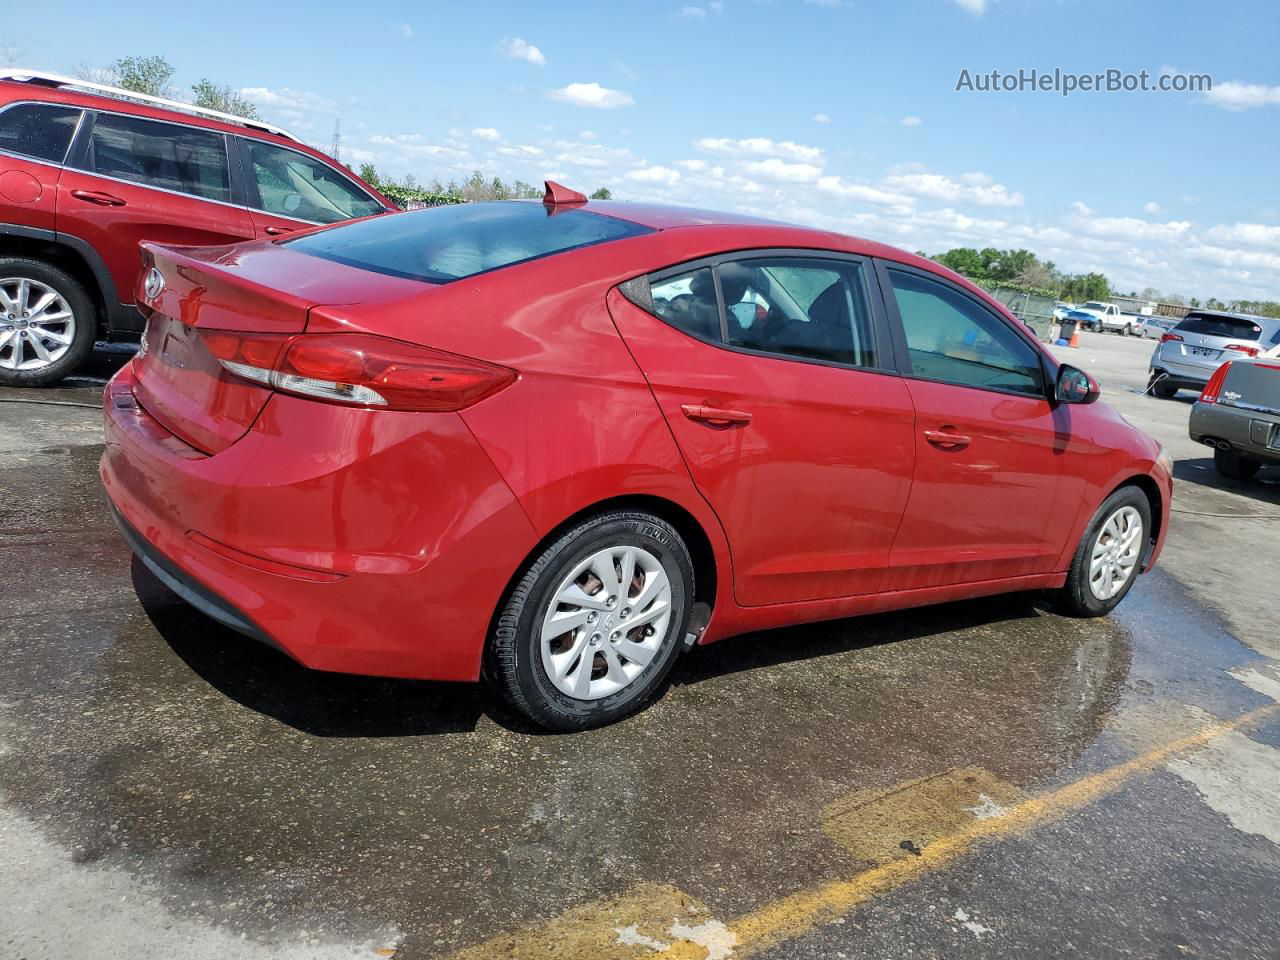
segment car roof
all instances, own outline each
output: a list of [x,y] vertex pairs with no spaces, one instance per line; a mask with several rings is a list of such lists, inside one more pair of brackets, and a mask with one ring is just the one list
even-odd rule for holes
[[1280,318],[1221,310],[1214,310],[1198,308],[1192,308],[1179,322],[1193,316],[1226,317],[1226,318],[1246,320],[1256,323],[1264,328],[1268,328],[1280,325]]

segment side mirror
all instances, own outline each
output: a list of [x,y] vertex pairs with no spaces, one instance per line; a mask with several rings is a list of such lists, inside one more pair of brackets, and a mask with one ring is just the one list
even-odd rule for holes
[[1057,403],[1072,404],[1088,404],[1097,400],[1100,394],[1100,388],[1096,381],[1084,371],[1067,364],[1062,364],[1058,371],[1055,387],[1055,399]]

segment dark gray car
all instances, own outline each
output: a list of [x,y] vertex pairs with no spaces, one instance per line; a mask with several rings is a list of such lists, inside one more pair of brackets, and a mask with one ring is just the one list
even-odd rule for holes
[[1149,389],[1156,397],[1171,398],[1180,389],[1200,390],[1222,363],[1229,360],[1263,354],[1280,344],[1280,319],[1197,310],[1188,314],[1170,331],[1163,335],[1152,356],[1150,363]]
[[1251,479],[1264,463],[1280,463],[1280,362],[1268,359],[1259,360],[1246,359],[1228,362],[1214,375],[1193,407],[1189,422],[1189,433],[1192,439],[1214,447],[1215,468],[1224,476],[1245,480]]

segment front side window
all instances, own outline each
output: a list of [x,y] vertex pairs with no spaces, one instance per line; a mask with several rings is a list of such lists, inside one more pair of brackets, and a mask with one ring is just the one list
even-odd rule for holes
[[344,224],[286,241],[290,249],[362,269],[432,283],[445,283],[593,244],[609,242],[652,232],[648,227],[578,209],[555,208],[526,200],[450,205]]
[[1038,352],[1013,331],[997,316],[949,285],[911,273],[890,269],[889,273],[906,338],[913,375],[921,378],[975,387],[1044,396],[1043,376]]
[[333,223],[381,213],[385,208],[376,200],[328,165],[302,153],[260,141],[244,139],[248,152],[263,211],[281,216],[319,223]]
[[0,113],[0,149],[15,154],[61,164],[64,159],[82,112],[78,109],[49,104],[19,104]]
[[729,344],[764,352],[866,367],[875,366],[870,316],[859,263],[813,258],[791,257],[726,262],[718,268],[726,312]]
[[211,200],[227,202],[231,199],[225,138],[222,134],[177,124],[109,114],[99,114],[94,123],[87,169],[102,175]]

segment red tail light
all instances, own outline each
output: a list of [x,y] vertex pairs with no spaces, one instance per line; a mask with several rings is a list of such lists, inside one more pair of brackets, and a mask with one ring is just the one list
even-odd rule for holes
[[1231,363],[1229,361],[1219,366],[1204,387],[1199,398],[1200,402],[1209,403],[1216,403]]
[[1160,339],[1160,343],[1173,342],[1183,342],[1183,337],[1177,334],[1165,332]]
[[1230,344],[1225,347],[1226,350],[1237,351],[1251,357],[1255,357],[1259,355],[1260,351],[1258,347],[1235,344]]
[[323,401],[406,411],[445,412],[461,410],[508,386],[518,375],[508,368],[422,346],[366,334],[298,335],[242,334],[229,331],[206,330],[201,332],[208,348],[228,372],[279,390]]

